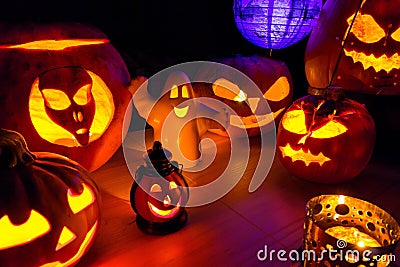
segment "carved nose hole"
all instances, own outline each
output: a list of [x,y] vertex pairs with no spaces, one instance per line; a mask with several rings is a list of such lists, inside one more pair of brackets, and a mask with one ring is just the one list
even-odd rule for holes
[[78,116],[78,121],[81,122],[83,121],[83,115],[79,110],[78,114],[77,118]]
[[73,118],[75,122],[79,122],[78,121],[77,115],[75,111],[73,111]]

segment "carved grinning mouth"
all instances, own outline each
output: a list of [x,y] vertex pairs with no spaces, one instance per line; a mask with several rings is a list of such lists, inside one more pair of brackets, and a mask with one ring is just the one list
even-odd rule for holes
[[331,159],[327,157],[321,152],[317,155],[315,155],[308,150],[308,149],[305,150],[301,148],[297,149],[299,150],[294,149],[289,145],[291,144],[287,144],[287,145],[283,147],[279,147],[282,153],[283,158],[284,157],[289,157],[292,161],[293,162],[298,161],[302,161],[307,166],[309,166],[312,162],[317,163],[321,166],[326,162],[331,160]]
[[365,53],[361,52],[352,51],[345,49],[344,48],[345,55],[351,57],[354,63],[359,62],[363,65],[364,70],[365,70],[371,67],[374,68],[375,72],[379,72],[380,70],[384,70],[388,73],[393,69],[400,69],[400,57],[398,53],[396,53],[389,57],[387,55],[383,55],[377,58],[373,54],[367,55]]
[[173,209],[163,210],[159,209],[149,202],[148,201],[148,205],[152,214],[156,216],[156,217],[171,218],[175,216],[179,211],[181,204],[181,199],[179,199],[179,200],[175,207],[171,208]]
[[247,129],[249,128],[260,127],[264,126],[270,123],[283,112],[284,108],[281,109],[275,112],[270,113],[263,115],[253,115],[245,117],[241,117],[237,115],[231,115],[230,118],[230,124],[237,127]]

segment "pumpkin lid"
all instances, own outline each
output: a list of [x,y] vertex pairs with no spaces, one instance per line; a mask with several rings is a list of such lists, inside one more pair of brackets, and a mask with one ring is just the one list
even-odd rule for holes
[[168,150],[163,148],[161,142],[157,141],[154,141],[152,149],[147,150],[147,153],[144,154],[143,157],[146,162],[148,166],[152,165],[160,175],[165,176],[169,175],[173,170],[173,166],[170,161],[172,157],[172,153]]
[[20,23],[0,23],[0,45],[18,45],[36,41],[47,40],[60,40],[77,39],[92,40],[94,39],[99,40],[103,40],[104,42],[108,42],[108,38],[105,34],[95,27],[91,25],[72,22],[34,23],[30,22]]
[[345,98],[345,93],[343,88],[335,86],[329,86],[326,88],[317,88],[309,86],[307,90],[307,92],[309,95],[318,96],[322,96],[323,99],[328,100],[337,101],[341,100]]

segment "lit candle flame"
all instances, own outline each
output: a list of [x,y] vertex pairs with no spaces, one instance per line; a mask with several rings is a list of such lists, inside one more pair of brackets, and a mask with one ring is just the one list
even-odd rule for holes
[[338,200],[338,204],[344,204],[345,202],[345,197],[342,195],[340,195]]

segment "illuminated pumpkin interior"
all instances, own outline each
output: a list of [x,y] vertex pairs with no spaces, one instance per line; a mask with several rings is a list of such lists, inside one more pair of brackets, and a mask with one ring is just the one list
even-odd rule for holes
[[74,195],[70,189],[68,190],[67,195],[68,202],[70,207],[74,214],[75,214],[83,210],[95,202],[95,196],[93,192],[87,185],[83,183],[83,191],[78,195]]
[[[324,125],[319,128],[314,130],[310,132],[306,129],[305,119],[305,115],[303,110],[294,110],[286,113],[282,121],[283,127],[287,130],[293,133],[298,134],[308,134],[308,132],[310,137],[322,139],[335,137],[344,133],[347,131],[347,128],[339,122],[332,119]],[[304,143],[302,140],[298,143]]]
[[18,49],[37,50],[63,50],[67,48],[81,46],[90,45],[94,45],[107,43],[110,41],[106,39],[69,39],[65,40],[42,40],[30,42],[22,44],[14,45],[6,45],[0,46],[0,48]]
[[275,82],[268,90],[264,95],[264,98],[271,101],[280,101],[288,96],[290,92],[290,85],[288,79],[285,77],[280,77],[280,78],[275,81]]
[[[173,99],[174,99],[179,97],[179,89],[177,85],[173,85],[170,91],[170,98]],[[188,86],[183,84],[181,92],[182,93],[181,97],[184,98],[189,98],[189,93]]]
[[58,261],[57,262],[53,262],[42,265],[39,267],[62,267],[71,266],[77,262],[78,262],[81,257],[83,256],[94,237],[98,227],[98,222],[96,222],[88,232],[85,237],[85,238],[76,254],[69,260],[66,262],[62,263]]
[[[344,51],[346,56],[352,57],[354,63],[360,62],[363,66],[364,70],[373,67],[376,73],[383,69],[387,73],[394,69],[400,69],[400,58],[398,52],[392,55],[388,55],[384,54],[382,56],[376,57],[373,53],[367,54],[363,52],[359,52],[345,48]],[[375,43],[387,37],[387,31],[389,31],[390,27],[386,30],[381,28],[371,15],[358,13],[354,21],[351,31],[361,42],[370,44]],[[392,38],[397,41],[400,41],[400,29],[396,29],[391,35],[391,39]],[[346,20],[349,26],[346,32],[348,32],[354,17],[354,14]]]
[[350,244],[358,245],[360,247],[379,247],[381,246],[379,242],[375,239],[367,234],[360,231],[358,229],[354,227],[334,226],[335,227],[328,228],[325,232],[334,237],[338,239],[343,240]]
[[15,225],[12,223],[7,215],[3,216],[0,220],[0,250],[22,245],[29,243],[46,234],[52,229],[47,219],[42,215],[33,209],[28,219],[23,223],[19,225]]
[[[39,78],[37,78],[32,85],[29,103],[29,109],[32,123],[40,136],[44,139],[52,143],[69,147],[79,146],[73,135],[63,128],[62,125],[58,125],[50,119],[46,113],[45,108],[44,100],[38,86]],[[114,110],[115,108],[112,94],[107,86],[100,77],[92,72],[87,71],[92,78],[93,84],[91,91],[96,105],[96,109],[93,122],[90,131],[90,136],[89,143],[94,141],[101,137],[102,135],[107,129],[114,115]],[[64,93],[58,90],[43,90],[47,100],[52,99],[49,104],[58,109],[64,109],[70,105],[70,101]],[[76,94],[73,99],[78,104],[83,104],[88,102],[90,95],[87,91],[87,89],[84,85]]]
[[[180,198],[178,202],[174,208],[171,204],[171,199],[167,193],[164,197],[163,202],[164,207],[168,209],[162,210],[154,206],[152,203],[148,202],[149,210],[150,208],[151,213],[157,217],[162,218],[171,218],[175,216],[179,211],[181,203],[181,199]],[[162,187],[158,184],[153,184],[150,189],[150,193],[160,193],[163,191]],[[169,190],[177,189],[178,188],[177,184],[173,181],[172,181],[170,182],[169,183]]]
[[283,147],[279,147],[283,157],[289,157],[292,161],[293,162],[298,161],[302,161],[307,166],[309,166],[312,162],[317,163],[321,166],[326,162],[331,160],[331,159],[327,157],[321,152],[319,154],[315,155],[311,153],[308,149],[303,150],[305,149],[300,148],[296,150],[291,147],[289,143],[287,145]]
[[212,86],[214,94],[219,97],[221,97],[230,100],[241,102],[246,100],[247,98],[247,94],[243,91],[235,84],[228,80],[223,78],[220,78],[215,81]]
[[57,251],[68,245],[70,243],[76,239],[76,235],[69,229],[67,228],[69,227],[64,226],[62,231],[57,245],[56,250]]
[[[299,139],[298,144],[304,144],[307,138],[310,137],[320,139],[326,139],[335,137],[340,135],[346,132],[347,128],[339,122],[335,121],[333,116],[331,116],[332,119],[323,125],[319,128],[311,131],[306,128],[305,119],[305,115],[303,110],[293,110],[286,113],[285,114],[281,121],[283,128],[290,132],[301,135],[305,135]],[[321,166],[326,162],[332,160],[328,157],[327,157],[321,152],[318,154],[313,154],[306,148],[293,149],[289,143],[284,146],[279,147],[283,157],[287,157],[291,158],[292,162],[299,161],[303,161],[307,167],[313,162],[317,163]],[[336,113],[334,111],[333,115]]]

